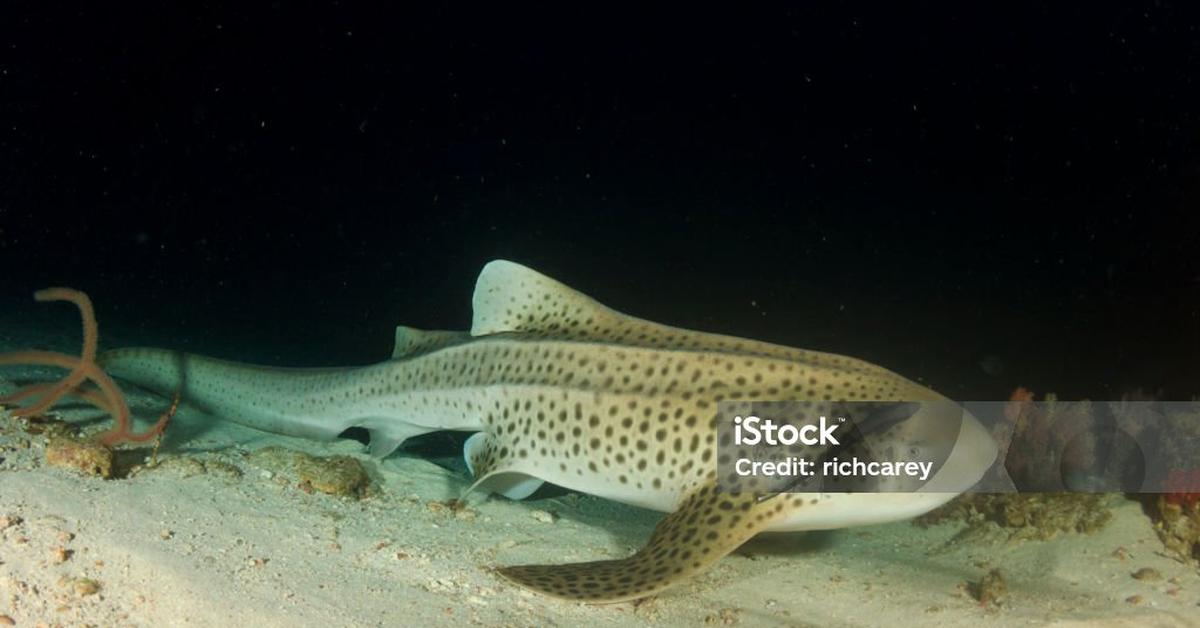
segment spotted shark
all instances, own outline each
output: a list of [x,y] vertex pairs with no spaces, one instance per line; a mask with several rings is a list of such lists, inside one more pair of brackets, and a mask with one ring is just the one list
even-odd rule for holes
[[365,367],[294,369],[256,366],[156,348],[120,349],[103,354],[99,362],[111,375],[165,393],[179,392],[187,402],[234,422],[274,433],[332,441],[351,427],[367,429],[370,453],[383,458],[413,436],[441,430],[471,431],[463,452],[474,479],[469,488],[521,500],[544,483],[666,513],[643,548],[627,558],[567,564],[498,567],[500,576],[544,595],[595,603],[626,601],[656,594],[703,571],[759,532],[829,529],[888,522],[917,516],[945,503],[977,482],[996,457],[996,445],[984,426],[964,411],[948,437],[944,422],[926,416],[921,403],[874,437],[878,446],[951,438],[945,462],[917,491],[873,493],[837,492],[764,494],[723,490],[717,479],[719,402],[738,399],[794,401],[870,400],[906,402],[947,401],[942,395],[888,370],[854,358],[717,334],[686,330],[625,315],[530,268],[501,259],[485,265],[474,288],[471,331],[425,331],[403,326],[396,328],[393,358]]

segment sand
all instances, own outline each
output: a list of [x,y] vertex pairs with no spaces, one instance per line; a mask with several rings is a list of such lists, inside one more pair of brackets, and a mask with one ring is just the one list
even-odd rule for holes
[[[952,543],[960,528],[953,523],[923,529],[906,522],[859,529],[759,537],[701,577],[643,602],[590,606],[544,598],[505,583],[488,570],[494,565],[588,560],[625,556],[642,544],[660,515],[574,493],[518,503],[491,497],[458,511],[445,505],[467,485],[465,473],[411,453],[373,461],[357,442],[318,443],[269,435],[222,422],[185,406],[172,426],[158,465],[124,479],[102,480],[44,464],[45,437],[25,432],[20,422],[0,414],[0,627],[6,617],[19,626],[224,626],[234,622],[255,626],[481,625],[486,626],[608,625],[973,626],[1200,626],[1200,578],[1196,570],[1167,556],[1137,503],[1116,498],[1112,523],[1094,535],[1066,535],[1049,541]],[[365,499],[339,498],[312,491],[277,470],[261,467],[251,452],[272,444],[320,455],[342,454],[361,458],[375,484]],[[1008,586],[1001,603],[981,605],[967,590],[992,569],[1000,569]],[[106,423],[94,410],[70,406],[57,414],[95,431]],[[153,417],[166,401],[131,391],[131,403],[140,417]],[[12,390],[19,381],[50,371],[9,369],[0,374],[0,393]],[[0,335],[0,351],[30,346],[29,333]],[[70,336],[38,336],[39,345],[73,351]],[[1131,574],[1147,567],[1162,579],[1136,579]],[[131,454],[142,461],[148,449]]]

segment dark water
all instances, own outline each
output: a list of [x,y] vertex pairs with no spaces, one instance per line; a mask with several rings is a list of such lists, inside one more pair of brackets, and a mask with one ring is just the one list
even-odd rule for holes
[[417,9],[366,9],[326,3],[314,8],[231,5],[194,8],[6,5],[0,12],[0,302],[12,316],[44,317],[70,331],[71,311],[24,302],[36,287],[65,283],[93,293],[107,337],[277,364],[361,363],[387,357],[393,324],[466,328],[472,282],[483,262],[502,257],[525,263],[631,313],[655,320],[864,357],[963,398],[1004,398],[1018,384],[1071,397],[1109,398],[1138,387],[1182,400],[1200,393],[1200,259],[1197,255],[1199,17],[1187,3],[1010,4],[987,12],[967,6],[767,8],[739,15],[590,6],[522,14],[437,3]]

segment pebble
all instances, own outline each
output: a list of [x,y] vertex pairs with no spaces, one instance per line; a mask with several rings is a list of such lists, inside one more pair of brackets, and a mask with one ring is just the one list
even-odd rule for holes
[[52,562],[55,564],[61,564],[67,562],[70,558],[73,552],[61,546],[59,546],[52,549]]
[[1159,581],[1163,579],[1162,574],[1156,569],[1149,567],[1144,567],[1132,573],[1131,576],[1135,579],[1145,581]]
[[455,584],[452,580],[444,578],[439,578],[427,581],[425,589],[431,592],[447,592],[452,591],[456,588]]
[[84,597],[96,594],[100,589],[100,585],[97,581],[87,578],[81,578],[74,580],[73,587],[76,594],[80,597]]
[[555,514],[544,510],[533,510],[531,515],[534,519],[543,523],[554,523],[557,518]]

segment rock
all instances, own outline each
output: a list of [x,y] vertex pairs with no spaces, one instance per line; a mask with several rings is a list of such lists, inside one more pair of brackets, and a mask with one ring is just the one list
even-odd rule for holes
[[306,491],[314,490],[331,495],[362,498],[370,487],[370,479],[359,460],[349,456],[339,456],[319,457],[281,447],[271,446],[253,452],[250,456],[250,462],[264,468],[264,476],[271,477],[275,474],[283,475]]
[[108,447],[90,439],[78,438],[61,432],[50,437],[45,453],[47,465],[75,470],[85,475],[96,476],[106,479],[112,477],[113,467],[113,451]]
[[1132,573],[1131,575],[1134,579],[1153,582],[1162,580],[1163,578],[1162,574],[1156,569],[1149,567],[1144,567]]
[[970,583],[968,587],[971,594],[980,604],[984,606],[1001,604],[1007,595],[1007,583],[999,569],[992,569],[977,583]]
[[101,585],[95,580],[88,578],[78,578],[71,581],[72,588],[77,596],[84,597],[96,594],[101,589]]
[[543,510],[535,510],[531,512],[531,516],[538,521],[545,523],[553,523],[557,520],[557,516],[553,513]]

